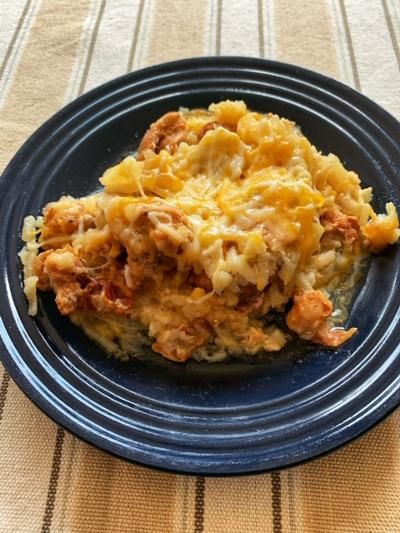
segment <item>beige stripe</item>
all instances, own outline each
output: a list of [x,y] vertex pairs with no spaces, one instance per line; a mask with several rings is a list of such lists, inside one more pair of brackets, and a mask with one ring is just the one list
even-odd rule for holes
[[20,533],[31,533],[33,523],[36,531],[40,531],[40,526],[45,508],[47,496],[47,489],[52,462],[55,430],[55,425],[36,408],[23,394],[14,383],[10,381],[7,401],[3,414],[1,428],[0,453],[1,491],[1,531],[7,532],[16,531]]
[[[196,0],[177,0],[171,4],[162,0],[155,0],[153,11],[153,15],[150,38],[150,42],[145,60],[146,65],[164,62],[164,61],[186,57],[203,55],[205,49],[204,29],[206,22],[207,7],[205,2],[199,2]],[[166,38],[166,27],[167,29],[168,38]]]
[[70,495],[70,512],[65,523],[65,531],[72,533],[114,532],[123,533],[140,532],[165,533],[173,530],[175,514],[177,484],[176,476],[128,464],[81,442],[75,456],[73,480]]
[[[58,488],[60,484],[63,490],[59,491],[64,493],[70,489],[72,462],[74,458],[74,453],[75,447],[73,437],[67,435],[60,427],[57,431],[57,436],[53,456],[53,461],[42,528],[42,533],[49,532],[53,526],[53,515],[55,524],[55,531],[59,531],[63,526],[66,510],[65,502],[61,499],[57,498]],[[78,64],[80,59],[83,64],[83,57],[85,57],[84,65],[83,69],[79,68],[73,70],[73,78],[77,77],[80,72],[82,72],[79,87],[79,94],[83,91],[88,74],[93,62],[93,55],[97,42],[99,29],[106,7],[106,2],[102,1],[99,7],[95,23],[92,30],[91,39],[83,42],[88,42],[88,51],[80,46]],[[112,13],[107,12],[108,20],[112,17]],[[72,86],[74,86],[77,80],[73,79]],[[64,446],[65,441],[68,443]]]
[[[86,518],[81,531],[105,531],[109,532],[144,531],[153,532],[153,521],[158,520],[155,514],[147,528],[141,520],[137,521],[135,517],[141,514],[143,505],[149,508],[146,512],[151,513],[153,503],[152,498],[160,499],[160,505],[169,506],[168,517],[162,512],[159,517],[160,528],[165,527],[165,533],[172,531],[176,533],[193,533],[194,519],[195,480],[193,477],[171,475],[160,482],[160,491],[164,491],[166,483],[167,492],[175,485],[173,498],[164,500],[163,494],[153,494],[152,485],[157,485],[158,474],[163,478],[164,474],[152,470],[151,482],[148,487],[145,483],[132,487],[132,482],[126,480],[136,475],[136,469],[147,472],[147,470],[121,461],[92,448],[70,435],[66,434],[60,471],[59,485],[51,530],[55,533],[64,533],[80,532],[78,525],[81,521],[79,514],[84,512],[77,500],[82,497],[82,491],[79,487],[86,483],[85,479],[93,474],[96,479],[91,479],[87,488],[88,493],[84,497],[91,500],[89,511],[92,510],[94,516]],[[115,483],[115,496],[110,492],[110,507],[118,498],[118,490],[132,491],[125,496],[127,501],[121,501],[120,506],[110,513],[120,514],[118,527],[111,522],[112,518],[104,507],[102,498],[107,496],[107,485]],[[105,490],[104,494],[98,491],[90,492],[91,483],[96,483],[97,478],[97,484],[102,484]],[[97,467],[92,471],[93,462],[92,454],[94,454]],[[125,515],[125,506],[131,510]],[[95,510],[98,505],[98,514]]]
[[300,531],[305,530],[309,533],[360,532],[400,532],[400,486],[398,481],[400,476],[400,463],[399,458],[400,448],[399,433],[400,413],[399,411],[367,435],[339,451],[316,461],[311,462],[295,470],[296,486],[296,511],[302,518]]
[[[20,62],[17,66],[9,95],[1,112],[1,118],[4,128],[1,141],[6,150],[2,153],[3,163],[24,140],[28,134],[61,105],[63,94],[71,69],[87,7],[87,1],[73,7],[66,1],[61,1],[57,4],[63,15],[62,20],[54,8],[52,0],[44,0],[35,20]],[[39,530],[46,507],[46,498],[49,505],[47,516],[51,513],[52,501],[52,493],[47,494],[56,429],[55,425],[33,406],[14,384],[10,383],[7,403],[4,409],[0,445],[0,453],[2,506],[1,525],[2,531],[30,532]],[[64,32],[68,32],[68,41],[60,45],[59,36]]]
[[287,62],[296,64],[313,69],[334,77],[338,77],[338,68],[335,48],[333,43],[334,29],[330,11],[327,6],[326,0],[317,1],[311,0],[280,0],[275,3],[275,13],[276,49],[277,59]]
[[386,22],[382,3],[375,0],[366,0],[361,4],[356,0],[347,0],[346,8],[359,75],[361,87],[364,93],[372,99],[376,101],[395,115],[400,118],[400,100],[399,96],[400,78],[400,72],[395,53],[393,49],[390,34]]
[[[242,0],[230,0],[223,2],[221,26],[220,46],[217,50],[217,55],[230,55],[259,56],[260,50],[259,37],[259,25],[257,15],[257,2],[248,2],[245,9]],[[249,40],[249,35],[255,36]]]
[[235,533],[249,532],[254,533],[264,533],[272,531],[273,524],[271,498],[271,476],[267,474],[257,476],[239,477],[234,480],[226,479],[208,478],[205,494],[204,527],[204,533],[226,532]]
[[[44,0],[42,4],[20,62],[17,68],[8,97],[0,114],[4,133],[2,142],[3,146],[0,156],[0,169],[30,133],[55,111],[62,105],[62,95],[67,83],[78,46],[80,33],[83,20],[88,8],[88,0],[83,0],[73,5],[67,0],[58,0],[58,11],[63,13],[62,18],[55,12],[52,0]],[[64,33],[68,29],[68,39],[60,41],[59,35]]]

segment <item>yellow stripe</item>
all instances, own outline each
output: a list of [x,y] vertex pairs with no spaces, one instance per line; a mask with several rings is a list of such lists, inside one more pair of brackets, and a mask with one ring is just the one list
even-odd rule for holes
[[[53,0],[43,0],[34,20],[19,62],[15,67],[15,73],[0,115],[2,125],[0,162],[2,167],[31,132],[60,107],[71,70],[81,30],[87,11],[87,1],[83,0],[72,7],[67,0],[60,0],[55,10]],[[47,501],[51,504],[48,489],[51,471],[56,430],[56,426],[35,407],[19,390],[14,383],[9,382],[7,401],[4,407],[0,443],[2,508],[1,531],[25,531],[28,523],[31,529],[40,530]],[[67,35],[68,39],[60,41],[60,35]]]
[[1,531],[26,531],[27,520],[32,526],[32,530],[38,531],[42,522],[47,496],[47,491],[51,469],[55,435],[55,425],[36,408],[23,394],[14,383],[10,382],[6,403],[1,424],[0,455],[1,485]]
[[338,67],[334,39],[333,23],[330,11],[325,0],[316,1],[312,0],[280,0],[275,2],[275,10],[274,14],[276,43],[276,58],[282,61],[296,64],[313,69],[334,77],[338,77]]
[[400,444],[398,436],[400,413],[398,412],[363,438],[335,453],[297,468],[294,471],[296,492],[295,497],[295,507],[298,518],[299,530],[309,533],[336,532],[399,531],[400,515],[398,504],[400,496],[400,487],[398,482],[400,474],[400,464],[399,460]]
[[[61,106],[63,96],[71,71],[75,54],[77,50],[83,21],[88,9],[88,0],[84,0],[73,4],[67,0],[58,0],[56,11],[52,0],[44,0],[38,13],[27,43],[13,79],[8,95],[0,115],[3,128],[2,150],[0,156],[0,168],[2,168],[11,156],[18,148],[30,133]],[[61,40],[59,35],[66,35],[66,31],[69,37]]]
[[65,527],[68,533],[86,533],[113,531],[117,532],[124,531],[148,531],[154,533],[166,533],[173,530],[175,519],[175,507],[177,495],[177,481],[176,476],[128,464],[110,456],[85,444],[80,443],[79,450],[75,455],[75,463],[76,471],[73,477],[73,484],[69,495],[70,501],[69,517],[65,520]]
[[258,476],[236,478],[233,484],[232,479],[225,479],[207,478],[205,494],[204,525],[204,533],[213,533],[217,531],[228,531],[234,533],[244,531],[254,533],[265,533],[273,530],[273,517],[271,501],[271,476],[267,474]]
[[206,45],[204,36],[207,12],[207,2],[195,0],[178,0],[170,3],[163,0],[155,0],[153,10],[153,16],[150,37],[150,41],[145,60],[145,64],[148,65],[185,57],[204,55]]

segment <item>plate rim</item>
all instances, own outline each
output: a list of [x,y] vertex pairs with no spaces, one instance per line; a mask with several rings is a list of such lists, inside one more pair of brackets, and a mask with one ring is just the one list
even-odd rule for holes
[[[332,78],[309,69],[287,63],[258,58],[254,58],[242,56],[205,56],[167,62],[137,70],[113,79],[87,92],[63,107],[49,118],[37,129],[27,139],[12,158],[6,167],[0,179],[0,192],[6,185],[6,177],[10,174],[10,170],[18,158],[22,159],[29,150],[31,144],[45,132],[50,125],[68,114],[78,103],[89,102],[96,94],[100,94],[128,79],[144,76],[152,72],[156,73],[161,68],[168,70],[186,65],[195,66],[208,63],[221,64],[228,61],[233,67],[238,62],[251,62],[259,67],[266,69],[275,67],[292,70],[297,74],[308,76],[322,81],[351,95],[358,94],[370,106],[381,113],[382,117],[390,122],[396,127],[400,127],[400,122],[381,106],[358,91]],[[79,438],[115,456],[134,463],[164,471],[187,475],[192,474],[207,476],[231,476],[255,474],[279,470],[297,465],[330,453],[348,443],[352,442],[374,427],[396,409],[400,402],[400,396],[393,402],[393,394],[391,405],[381,414],[367,426],[366,424],[350,438],[311,456],[292,461],[282,466],[245,471],[226,472],[194,471],[170,468],[157,464],[152,464],[123,456],[105,446],[104,442],[100,444],[82,435],[77,424],[67,422],[74,421],[65,416],[64,412],[57,410],[26,378],[21,372],[11,355],[4,357],[9,352],[4,339],[4,322],[0,316],[0,343],[2,347],[0,357],[6,369],[16,384],[41,411],[66,430],[71,432]]]

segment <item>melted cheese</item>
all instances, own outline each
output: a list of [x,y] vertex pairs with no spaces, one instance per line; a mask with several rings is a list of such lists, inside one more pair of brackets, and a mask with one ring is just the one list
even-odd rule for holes
[[[27,217],[22,234],[26,244],[21,253],[25,279],[25,292],[30,303],[30,314],[36,314],[36,286],[39,280],[32,267],[39,247],[58,252],[46,259],[46,268],[73,276],[78,264],[100,283],[112,282],[119,295],[134,292],[126,317],[117,319],[112,313],[75,311],[71,318],[109,351],[123,356],[136,350],[141,327],[163,344],[162,353],[167,357],[178,357],[172,350],[189,342],[189,352],[198,358],[206,357],[210,329],[216,361],[229,353],[255,353],[261,350],[278,350],[286,343],[286,335],[276,326],[265,326],[260,319],[271,309],[282,311],[297,289],[329,289],[337,285],[366,249],[377,251],[399,239],[398,219],[394,204],[387,204],[387,215],[376,215],[371,205],[372,190],[362,189],[357,174],[347,171],[336,156],[320,154],[293,122],[274,115],[249,112],[243,102],[224,101],[210,106],[208,110],[182,110],[186,120],[187,135],[172,154],[165,148],[158,153],[146,148],[140,161],[131,155],[106,171],[100,180],[104,188],[100,193],[81,199],[65,197],[44,207],[45,221]],[[357,238],[353,241],[339,233],[325,229],[323,215],[337,212],[351,228],[351,221],[357,228]],[[120,267],[120,280],[106,278],[118,275]],[[256,300],[256,315],[250,309]],[[38,243],[35,238],[43,225]]]
[[[231,127],[238,122],[235,132],[222,126],[206,133],[197,144],[189,145],[183,142],[173,156],[166,151],[146,157],[144,163],[137,163],[131,156],[106,172],[101,180],[108,196],[107,210],[112,218],[125,218],[118,210],[124,208],[126,202],[131,203],[133,194],[137,202],[161,197],[165,202],[178,208],[187,216],[194,237],[183,248],[177,258],[181,271],[185,266],[196,264],[205,271],[217,294],[227,289],[237,291],[242,284],[253,283],[262,291],[276,272],[277,263],[282,261],[282,251],[290,246],[300,265],[304,265],[317,248],[322,231],[318,217],[325,204],[325,196],[314,186],[313,177],[303,159],[312,152],[311,146],[292,123],[272,115],[265,116],[254,113],[247,113],[243,103],[228,102],[209,107],[216,118]],[[179,241],[179,233],[165,216],[150,213],[149,218],[157,228],[174,240]],[[287,282],[287,271],[282,270],[282,281]]]

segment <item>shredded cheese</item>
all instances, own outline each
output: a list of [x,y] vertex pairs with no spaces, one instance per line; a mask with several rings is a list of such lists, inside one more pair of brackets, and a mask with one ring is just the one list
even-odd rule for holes
[[[332,305],[323,293],[338,286],[352,267],[369,251],[376,252],[399,239],[399,217],[392,202],[386,205],[386,214],[376,214],[371,204],[372,188],[363,189],[357,173],[346,170],[335,154],[323,155],[310,143],[295,123],[277,116],[249,111],[243,101],[228,101],[212,104],[208,109],[168,113],[153,125],[138,157],[129,156],[105,171],[100,181],[105,189],[96,194],[78,200],[67,195],[43,208],[43,217],[25,219],[22,235],[25,244],[20,254],[24,270],[24,289],[32,316],[37,312],[36,286],[55,290],[60,311],[68,315],[107,350],[122,357],[137,348],[140,327],[155,339],[153,348],[172,360],[181,361],[190,356],[214,361],[242,352],[252,355],[264,350],[279,350],[288,339],[278,326],[265,326],[261,318],[271,310],[281,311],[303,291],[313,291],[313,298],[328,309]],[[301,313],[292,312],[291,323],[304,319]]]

